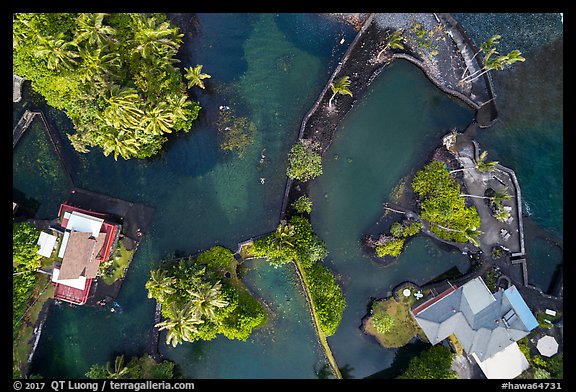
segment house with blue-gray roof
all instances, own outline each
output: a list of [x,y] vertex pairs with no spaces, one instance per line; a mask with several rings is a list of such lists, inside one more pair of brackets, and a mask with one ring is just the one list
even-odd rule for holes
[[412,308],[411,313],[431,343],[436,344],[454,334],[462,346],[464,351],[474,357],[480,366],[484,370],[483,364],[503,351],[511,352],[511,348],[507,350],[512,344],[517,347],[516,342],[538,326],[538,322],[514,285],[492,294],[481,278],[478,277],[469,281],[460,287],[454,286],[434,297]]

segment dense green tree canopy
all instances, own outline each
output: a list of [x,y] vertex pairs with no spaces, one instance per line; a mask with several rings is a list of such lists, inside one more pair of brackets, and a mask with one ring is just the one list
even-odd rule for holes
[[40,234],[40,232],[33,224],[26,222],[13,223],[13,266],[18,271],[34,271],[40,267],[42,256],[36,252],[41,248],[37,244]]
[[182,41],[182,34],[166,20],[165,14],[116,13],[112,14],[70,13],[16,13],[13,17],[13,68],[15,73],[31,81],[33,89],[45,98],[48,104],[65,112],[74,124],[75,133],[68,135],[73,147],[80,152],[87,152],[90,147],[100,147],[105,155],[120,156],[125,159],[150,157],[158,153],[170,133],[189,130],[200,109],[197,103],[189,100],[181,71],[173,65],[178,61],[175,57]]
[[412,187],[420,198],[421,217],[431,223],[431,231],[445,240],[459,242],[468,242],[472,232],[481,233],[477,230],[480,226],[480,218],[475,208],[466,206],[465,201],[461,194],[459,184],[454,181],[442,161],[433,161],[416,173],[412,182]]
[[328,253],[326,246],[314,231],[308,219],[299,215],[293,215],[289,222],[282,221],[276,231],[271,234],[254,241],[253,253],[257,257],[264,257],[275,267],[294,261],[300,265],[303,273],[303,278],[312,298],[312,305],[319,319],[320,327],[327,336],[334,334],[341,320],[346,303],[340,287],[333,273],[317,261],[324,259]]
[[126,363],[123,354],[115,358],[113,366],[108,362],[104,365],[95,364],[91,366],[85,377],[91,379],[171,379],[176,378],[175,363],[168,360],[163,360],[158,363],[151,357],[148,354],[141,357],[133,357]]
[[195,258],[189,257],[169,262],[164,266],[152,271],[146,286],[149,292],[149,297],[154,298],[162,307],[162,315],[166,319],[156,326],[167,331],[167,342],[175,346],[185,341],[212,340],[220,333],[230,339],[246,340],[252,331],[266,322],[266,312],[262,306],[248,291],[236,275],[236,262],[231,251],[223,247],[217,246],[200,254]]
[[37,241],[41,232],[35,226],[27,222],[13,223],[13,275],[12,279],[13,297],[12,303],[13,307],[13,337],[15,338],[18,331],[18,326],[27,308],[32,293],[37,280],[37,273],[35,272],[41,265],[42,256],[36,253],[39,248]]
[[457,373],[450,368],[454,355],[447,346],[437,345],[432,347],[418,356],[412,358],[407,369],[400,377],[406,379],[457,379]]
[[287,176],[292,179],[296,179],[305,182],[315,178],[322,174],[322,163],[320,154],[314,151],[314,147],[313,143],[303,140],[292,146],[289,156],[289,166],[287,169]]

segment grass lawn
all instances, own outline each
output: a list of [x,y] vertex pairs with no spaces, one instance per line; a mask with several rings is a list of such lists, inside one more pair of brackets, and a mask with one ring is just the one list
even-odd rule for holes
[[123,278],[128,267],[134,255],[136,249],[131,250],[127,250],[124,245],[121,239],[118,243],[117,247],[113,254],[111,259],[112,261],[110,268],[111,274],[102,274],[102,279],[106,284],[110,285],[119,279]]
[[[364,325],[364,331],[368,334],[374,336],[381,345],[388,348],[395,348],[404,346],[408,343],[417,335],[426,339],[424,334],[409,312],[410,308],[417,302],[416,298],[412,295],[408,297],[404,297],[401,292],[404,287],[399,290],[399,294],[400,302],[393,297],[379,300],[374,302],[372,315],[365,320]],[[386,332],[382,333],[377,331],[374,325],[373,320],[374,316],[380,316],[384,314],[390,316],[393,320],[391,328]]]

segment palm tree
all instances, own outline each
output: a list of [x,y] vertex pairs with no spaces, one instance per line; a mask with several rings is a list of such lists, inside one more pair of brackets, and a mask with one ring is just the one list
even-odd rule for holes
[[499,205],[493,213],[494,218],[501,222],[503,222],[507,221],[510,217],[511,216],[510,212],[505,209],[500,205]]
[[203,323],[199,315],[195,310],[191,302],[190,302],[180,309],[174,304],[172,304],[170,310],[171,318],[156,324],[155,327],[158,327],[160,331],[165,329],[169,330],[166,337],[166,343],[175,347],[183,341],[193,342],[193,334],[198,332],[196,325]]
[[196,85],[203,89],[205,88],[204,84],[201,79],[211,78],[211,75],[202,72],[202,65],[197,65],[193,68],[191,67],[185,68],[186,73],[185,77],[188,81],[188,89]]
[[[111,79],[119,79],[119,73],[121,69],[121,62],[119,54],[117,52],[105,53],[99,48],[93,50],[85,48],[80,48],[79,54],[82,60],[82,67],[84,71],[80,77],[80,80],[84,82],[86,81],[95,80],[103,87],[110,84],[107,80]],[[108,89],[103,89],[102,94]]]
[[174,120],[174,113],[170,111],[167,102],[160,102],[159,104],[145,111],[144,115],[142,117],[140,127],[147,133],[155,135],[161,135],[164,133],[171,133]]
[[[493,161],[487,162],[486,160],[488,152],[485,149],[480,155],[473,168],[478,171],[482,173],[490,172],[490,171],[494,170],[494,166],[499,163],[497,161]],[[460,171],[468,170],[472,168],[471,166],[466,168],[462,168],[451,170],[450,174]]]
[[294,245],[291,241],[295,233],[294,226],[284,220],[282,220],[276,230],[274,234],[274,240],[281,249],[285,244],[293,249]]
[[474,227],[470,228],[465,229],[463,232],[467,240],[477,247],[480,247],[480,243],[477,237],[485,233],[483,233],[483,232]]
[[170,95],[167,99],[167,104],[168,102],[169,109],[173,114],[174,121],[180,119],[186,121],[190,113],[188,109],[193,103],[187,99],[189,98],[184,94],[179,97],[175,95]]
[[34,53],[35,56],[41,58],[46,58],[48,69],[53,70],[60,66],[68,70],[72,69],[76,65],[79,54],[76,49],[77,47],[74,42],[68,42],[63,39],[64,37],[63,33],[59,33],[56,37],[48,36],[46,37],[38,35],[38,45]]
[[[484,52],[482,53],[487,53],[494,48],[495,45],[499,43],[500,35],[494,35],[480,45],[480,49],[476,52],[470,61],[471,64],[475,58],[479,53]],[[461,76],[461,80],[465,75],[468,70],[469,70],[469,66],[467,65],[464,71]]]
[[95,45],[98,47],[102,47],[107,44],[111,43],[116,32],[114,28],[103,24],[104,17],[110,15],[105,13],[81,13],[77,19],[78,31],[75,38],[76,42],[80,43],[87,40],[90,45]]
[[514,63],[518,61],[524,62],[525,58],[521,56],[521,52],[517,50],[513,50],[506,55],[496,57],[495,59],[490,60],[489,58],[491,54],[497,53],[493,48],[488,54],[485,59],[483,68],[476,72],[468,76],[460,81],[462,83],[467,82],[471,82],[477,79],[482,76],[486,73],[494,69],[502,70]]
[[121,87],[117,85],[113,85],[109,91],[110,97],[105,99],[109,106],[104,110],[102,118],[105,122],[108,125],[115,128],[129,128],[138,127],[141,123],[145,112],[140,108],[141,104],[141,100],[136,90],[132,88]]
[[166,276],[166,270],[161,269],[151,270],[150,279],[146,282],[145,286],[148,291],[148,298],[155,297],[160,303],[165,295],[169,295],[175,293],[175,288],[173,287],[176,282],[176,278],[172,276]]
[[125,136],[124,132],[121,131],[117,133],[114,129],[112,132],[105,133],[106,136],[104,136],[101,145],[104,155],[107,156],[111,153],[113,153],[114,160],[117,161],[117,157],[120,155],[122,158],[127,159],[137,154],[140,144],[136,139],[130,138]]
[[136,30],[134,36],[135,44],[135,51],[141,55],[144,59],[148,59],[154,55],[170,57],[174,55],[179,48],[182,41],[183,34],[179,34],[177,28],[171,28],[168,21],[161,23],[159,26],[155,17],[147,17],[141,14],[131,14],[135,22]]
[[228,301],[222,299],[221,283],[218,281],[213,285],[207,282],[200,285],[196,290],[192,289],[187,290],[189,294],[194,298],[191,301],[192,307],[200,316],[204,316],[213,321],[216,319],[215,314],[215,308],[222,308],[228,305]]
[[499,161],[486,161],[486,160],[488,153],[485,149],[480,155],[475,165],[476,170],[482,173],[490,172],[490,171],[494,170],[494,166],[499,163],[497,162]]
[[384,48],[378,53],[377,60],[379,60],[382,53],[388,49],[390,48],[395,49],[404,49],[403,41],[404,39],[402,35],[402,30],[397,30],[387,36],[387,42]]
[[124,357],[125,356],[122,355],[115,357],[114,370],[111,369],[109,363],[106,364],[106,367],[108,374],[107,378],[112,379],[120,379],[124,377],[129,371],[128,367],[124,366]]
[[336,94],[346,94],[352,96],[353,96],[349,89],[348,88],[350,84],[349,76],[344,76],[338,80],[334,83],[330,83],[330,87],[333,93],[333,94],[330,99],[328,105],[329,109],[332,109],[332,101]]
[[461,194],[458,196],[464,197],[468,196],[469,197],[487,199],[491,201],[496,204],[500,204],[502,201],[507,200],[511,198],[511,195],[506,192],[507,188],[502,189],[504,190],[497,191],[491,196],[482,196],[467,194]]
[[477,238],[479,235],[484,234],[483,232],[479,230],[475,227],[467,228],[465,230],[453,229],[442,225],[436,222],[429,222],[443,229],[448,231],[460,233],[465,235],[466,239],[473,244],[479,248],[480,244]]

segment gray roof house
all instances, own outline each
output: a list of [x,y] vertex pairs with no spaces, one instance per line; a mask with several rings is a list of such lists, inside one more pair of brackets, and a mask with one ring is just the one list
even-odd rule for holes
[[460,287],[454,286],[436,296],[413,308],[411,313],[432,344],[437,344],[454,333],[466,353],[473,354],[480,361],[485,361],[525,336],[539,324],[514,285],[510,287],[492,294],[481,278],[478,277],[469,281]]

